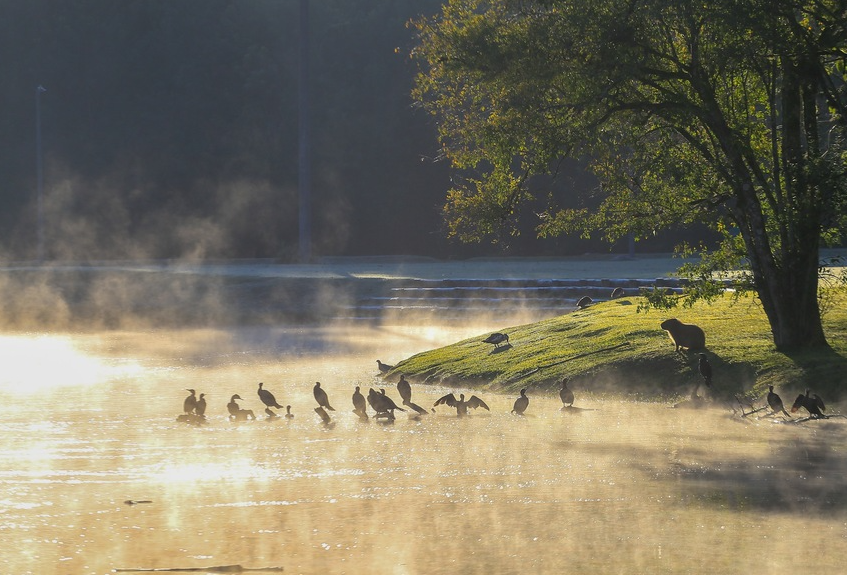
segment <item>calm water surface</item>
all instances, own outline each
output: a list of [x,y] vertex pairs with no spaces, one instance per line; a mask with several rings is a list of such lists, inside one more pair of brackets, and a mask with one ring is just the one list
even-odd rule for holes
[[[7,410],[0,427],[0,574],[101,574],[128,568],[188,568],[233,564],[249,567],[284,567],[287,573],[738,573],[843,572],[847,542],[846,423],[843,419],[784,426],[772,418],[741,418],[724,409],[697,411],[670,409],[670,404],[633,402],[576,389],[579,412],[561,413],[558,397],[531,390],[528,417],[509,415],[515,396],[481,393],[492,409],[460,420],[446,408],[416,421],[401,414],[393,425],[360,422],[350,411],[353,387],[383,387],[400,403],[396,389],[376,376],[376,359],[393,362],[423,350],[487,331],[486,326],[447,329],[325,328],[6,336],[0,338],[0,397]],[[187,387],[206,394],[208,423],[200,428],[176,422]],[[296,417],[265,420],[256,391],[261,380]],[[313,382],[320,380],[337,410],[329,427],[314,413]],[[229,422],[224,405],[237,392],[261,419],[254,422]],[[413,385],[413,401],[429,407],[446,389]],[[128,506],[125,500],[151,501]]]

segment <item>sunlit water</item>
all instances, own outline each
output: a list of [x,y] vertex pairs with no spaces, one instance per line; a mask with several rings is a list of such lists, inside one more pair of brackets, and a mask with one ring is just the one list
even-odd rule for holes
[[[236,564],[248,567],[284,567],[287,573],[740,573],[842,572],[847,544],[846,423],[843,419],[787,425],[771,417],[738,417],[725,408],[696,411],[670,408],[670,403],[638,403],[576,389],[579,411],[561,412],[558,397],[533,391],[526,418],[509,414],[515,395],[481,394],[492,409],[460,420],[446,407],[417,421],[401,415],[393,425],[360,422],[350,409],[353,386],[384,388],[400,403],[395,388],[377,376],[376,359],[390,362],[485,330],[362,328],[254,329],[57,336],[0,337],[0,398],[6,408],[0,427],[0,574],[100,574],[128,568],[184,568]],[[198,428],[175,421],[188,387],[207,394],[209,423]],[[296,417],[265,420],[256,392],[261,380]],[[312,385],[320,380],[336,410],[328,427],[313,410]],[[261,417],[257,422],[229,422],[225,405],[234,392]],[[413,401],[427,407],[448,390],[414,385]]]

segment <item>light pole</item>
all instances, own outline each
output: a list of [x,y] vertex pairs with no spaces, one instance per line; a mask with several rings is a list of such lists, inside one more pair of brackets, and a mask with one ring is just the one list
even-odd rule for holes
[[37,258],[39,263],[44,262],[44,217],[43,194],[43,170],[41,128],[40,99],[41,93],[46,91],[45,87],[38,85],[35,92],[36,106],[36,145],[37,191]]

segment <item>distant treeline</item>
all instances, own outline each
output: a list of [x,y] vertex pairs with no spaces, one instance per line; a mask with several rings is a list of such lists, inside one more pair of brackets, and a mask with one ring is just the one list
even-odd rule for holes
[[[40,101],[44,188],[44,221],[46,256],[59,259],[168,258],[294,258],[297,252],[299,0],[0,0],[0,259],[28,259],[36,256],[36,100]],[[451,257],[497,253],[500,248],[459,246],[443,237],[439,209],[450,182],[446,164],[432,161],[439,149],[432,120],[413,107],[409,94],[415,70],[407,57],[413,41],[407,20],[439,10],[439,0],[322,0],[310,2],[313,235],[314,255],[412,254]],[[511,242],[511,254],[549,255],[610,248],[574,240],[534,241],[530,223],[523,237]]]

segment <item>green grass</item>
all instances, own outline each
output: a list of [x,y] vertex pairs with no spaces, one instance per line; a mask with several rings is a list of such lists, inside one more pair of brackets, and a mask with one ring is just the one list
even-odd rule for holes
[[706,351],[714,370],[713,384],[717,395],[727,397],[739,394],[760,395],[772,384],[789,404],[796,393],[810,387],[823,396],[835,400],[842,395],[847,374],[847,298],[842,296],[827,308],[824,325],[831,349],[805,351],[789,355],[776,351],[768,323],[761,308],[752,297],[725,296],[709,304],[699,303],[692,307],[668,312],[655,310],[637,312],[639,298],[627,298],[596,304],[586,309],[535,323],[499,329],[509,335],[511,347],[495,350],[483,341],[487,333],[448,346],[418,354],[398,363],[394,370],[417,382],[469,387],[494,391],[513,392],[523,387],[557,390],[562,377],[571,377],[572,387],[589,391],[621,393],[648,398],[688,395],[701,378],[697,370],[698,353],[694,352],[676,353],[668,335],[658,326],[668,316],[699,325],[706,333]]

